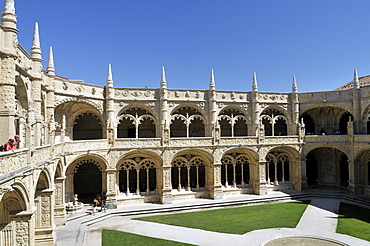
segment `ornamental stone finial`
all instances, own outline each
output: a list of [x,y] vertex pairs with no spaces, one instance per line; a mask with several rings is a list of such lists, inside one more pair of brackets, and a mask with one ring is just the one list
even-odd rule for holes
[[54,61],[52,47],[50,47],[49,50],[49,55],[48,59],[47,72],[48,75],[55,75]]
[[353,86],[354,89],[359,89],[360,87],[359,79],[358,76],[357,69],[354,69],[354,73]]
[[215,84],[214,74],[214,70],[212,69],[211,69],[210,84],[210,88],[208,89],[213,90],[215,90],[216,89]]
[[5,0],[4,5],[4,10],[3,15],[7,14],[11,14],[15,15],[15,13],[14,0]]
[[296,77],[294,73],[293,77],[292,90],[293,93],[298,93],[298,89],[296,81]]
[[163,65],[162,68],[161,76],[160,87],[163,88],[167,88],[166,78],[165,73],[165,69]]
[[34,30],[33,41],[32,40],[31,55],[32,59],[42,61],[41,52],[40,40],[39,35],[39,29],[38,24],[39,23],[35,22]]
[[4,5],[4,7],[2,15],[1,24],[5,31],[10,31],[16,33],[18,33],[18,29],[17,31],[16,26],[17,21],[15,13],[14,0],[5,0]]
[[258,87],[256,75],[256,72],[253,72],[253,76],[252,89],[253,92],[257,92],[258,91]]
[[111,64],[108,64],[108,68],[107,81],[106,80],[107,87],[113,87],[113,82],[112,73]]

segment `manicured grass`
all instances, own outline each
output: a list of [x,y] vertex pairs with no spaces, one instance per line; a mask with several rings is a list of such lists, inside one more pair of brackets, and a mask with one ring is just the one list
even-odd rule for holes
[[368,209],[345,203],[340,203],[340,206],[338,218],[337,233],[345,234],[366,240],[370,242],[370,210]]
[[310,201],[297,201],[293,202],[287,202],[272,204],[237,207],[199,211],[200,212],[192,212],[152,216],[136,218],[138,220],[148,221],[199,229],[211,231],[235,234],[244,234],[251,231],[259,229],[276,228],[294,228],[298,223],[309,202]]
[[149,245],[154,246],[170,246],[191,245],[177,242],[154,238],[124,232],[104,229],[102,232],[102,246],[117,246],[126,245],[145,246]]

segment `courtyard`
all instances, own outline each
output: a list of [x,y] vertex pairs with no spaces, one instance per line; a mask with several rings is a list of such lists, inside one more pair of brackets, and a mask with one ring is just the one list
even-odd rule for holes
[[[297,241],[303,245],[346,245],[370,245],[370,242],[347,235],[336,233],[339,206],[341,202],[354,203],[362,199],[339,193],[326,191],[310,193],[293,191],[293,193],[276,192],[263,196],[249,195],[230,198],[225,198],[222,202],[213,200],[199,199],[179,201],[171,205],[157,204],[138,204],[110,210],[105,213],[98,213],[94,216],[90,215],[71,216],[67,225],[57,228],[57,245],[102,245],[102,229],[122,231],[144,236],[163,239],[193,245],[264,245],[268,246],[277,245],[297,245]],[[156,223],[132,219],[139,217],[165,212],[192,211],[198,211],[205,208],[211,208],[226,207],[232,205],[238,205],[278,201],[287,201],[298,198],[305,201],[307,197],[311,197],[310,202],[295,228],[276,228],[256,230],[243,234],[230,234]],[[369,201],[362,201],[368,204]]]

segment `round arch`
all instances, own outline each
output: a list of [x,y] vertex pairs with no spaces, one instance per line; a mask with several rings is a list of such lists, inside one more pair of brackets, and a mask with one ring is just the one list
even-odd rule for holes
[[190,103],[184,103],[177,106],[171,110],[170,117],[170,136],[175,137],[206,137],[206,127],[208,120],[207,115],[203,109],[197,105]]
[[327,135],[328,134],[347,134],[347,123],[351,117],[353,122],[354,119],[353,114],[348,110],[344,108],[338,107],[327,106],[323,107],[318,107],[317,106],[304,110],[300,116],[300,118],[305,118],[308,124],[309,122],[310,133],[318,135],[319,134]]
[[106,178],[107,161],[102,156],[98,155],[92,155],[91,154],[77,157],[69,164],[66,170],[65,193],[65,198],[66,202],[73,201],[74,199],[74,195],[77,194],[80,201],[84,203],[91,203],[94,197],[99,194],[106,193],[107,189]]
[[119,171],[118,178],[119,188],[120,192],[125,193],[127,197],[132,194],[141,195],[141,194],[152,195],[156,194],[160,179],[157,175],[160,175],[161,167],[162,162],[159,156],[153,152],[136,150],[137,151],[132,151],[126,154],[120,158],[116,166],[117,170]]
[[348,155],[343,151],[337,148],[325,146],[326,147],[319,147],[313,148],[309,151],[305,152],[306,162],[306,172],[307,182],[309,186],[325,186],[344,187],[348,187],[349,176],[349,172]]
[[[98,105],[93,104],[88,101],[76,100],[68,100],[55,107],[54,113],[55,121],[59,123],[56,132],[56,138],[60,138],[61,132],[61,125],[63,121],[63,117],[65,116],[66,123],[65,136],[70,139],[76,139],[80,140],[85,139],[97,139],[105,137],[105,123],[101,111],[97,107]],[[80,121],[76,126],[76,120]],[[89,133],[89,130],[93,130],[93,132]],[[76,133],[76,129],[78,130]]]

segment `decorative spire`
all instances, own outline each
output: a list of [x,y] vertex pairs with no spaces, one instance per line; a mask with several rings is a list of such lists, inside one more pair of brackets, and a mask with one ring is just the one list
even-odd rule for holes
[[210,84],[210,88],[208,89],[213,90],[217,89],[215,87],[214,70],[212,69],[211,69]]
[[15,13],[14,0],[5,0],[4,3],[4,9],[2,15],[2,20],[1,18],[2,23],[1,24],[2,26],[6,31],[9,30],[16,33],[19,31],[16,29],[16,25],[17,21]]
[[107,82],[106,80],[107,87],[113,87],[113,82],[112,73],[111,64],[108,64],[108,69]]
[[4,10],[3,15],[7,14],[11,14],[15,15],[15,13],[14,0],[5,0],[4,5]]
[[358,70],[354,69],[354,73],[353,86],[354,89],[359,89],[360,87],[360,85],[357,71]]
[[39,36],[39,32],[38,23],[36,22],[35,21],[34,32],[32,44],[31,51],[31,57],[35,60],[37,60],[42,61],[41,52],[40,40]]
[[162,71],[161,76],[160,87],[163,88],[167,88],[166,78],[165,73],[165,69],[163,65],[162,67]]
[[257,92],[258,91],[258,87],[256,75],[256,72],[253,72],[253,77],[252,90],[253,92]]
[[298,93],[298,89],[296,81],[296,77],[294,73],[293,77],[292,90],[293,93]]
[[55,75],[54,61],[52,47],[50,47],[49,50],[49,55],[48,59],[47,72],[48,75]]

